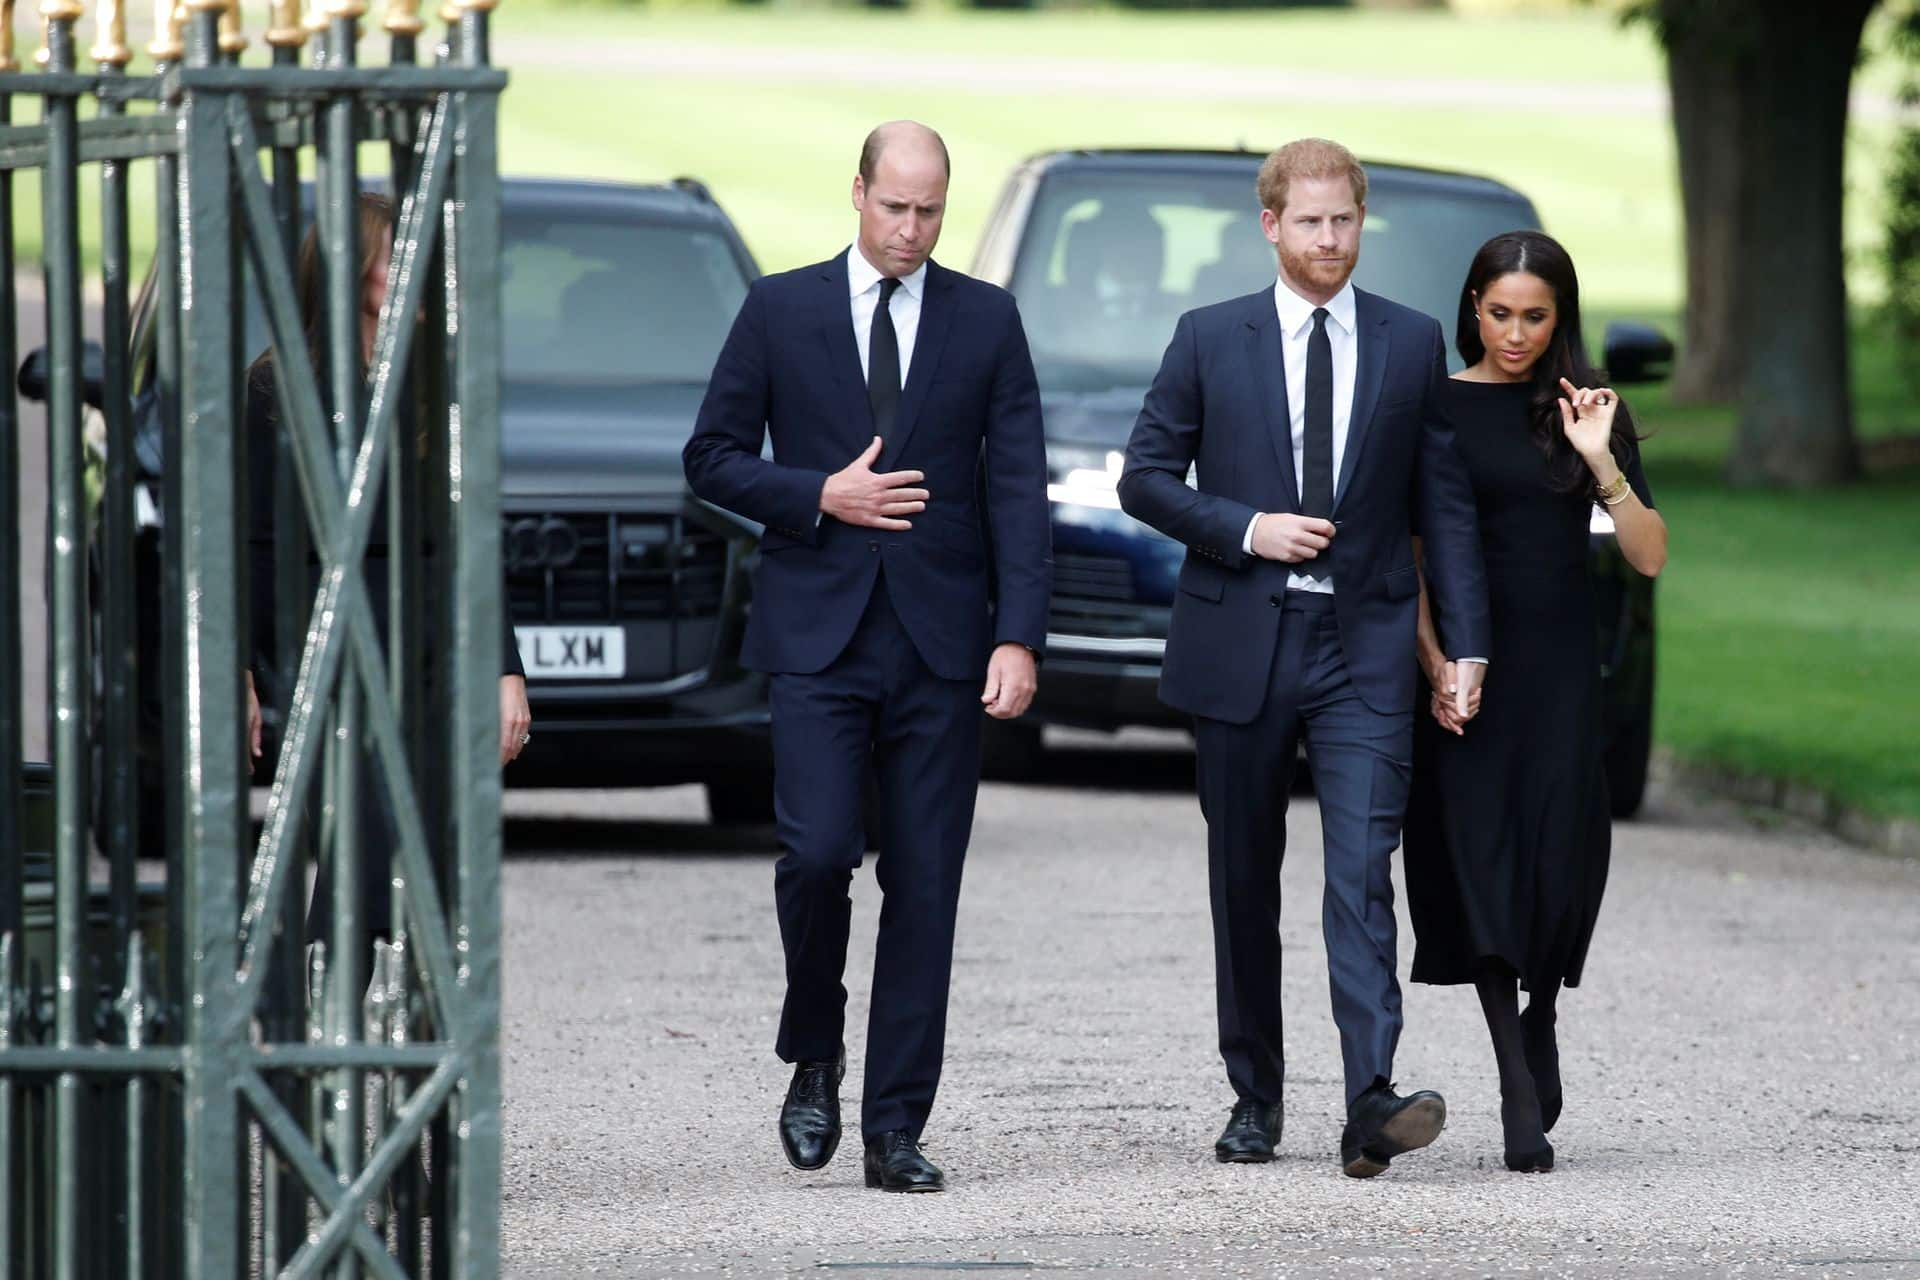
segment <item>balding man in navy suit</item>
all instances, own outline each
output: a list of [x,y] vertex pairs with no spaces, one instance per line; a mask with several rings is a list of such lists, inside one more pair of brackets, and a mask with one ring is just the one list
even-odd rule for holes
[[828,261],[756,281],[718,359],[683,463],[696,495],[766,526],[743,660],[770,675],[778,838],[775,891],[788,977],[776,1053],[796,1066],[779,1121],[783,1150],[798,1169],[824,1167],[839,1142],[850,877],[863,855],[862,795],[869,770],[878,778],[881,914],[869,1021],[862,1119],[866,1185],[897,1191],[940,1191],[945,1175],[918,1150],[941,1070],[956,907],[978,784],[981,715],[1015,718],[1031,703],[1046,626],[1052,561],[1039,393],[1023,329],[1010,294],[931,262],[946,202],[950,163],[937,133],[899,121],[869,135],[852,189],[860,226],[856,243]]

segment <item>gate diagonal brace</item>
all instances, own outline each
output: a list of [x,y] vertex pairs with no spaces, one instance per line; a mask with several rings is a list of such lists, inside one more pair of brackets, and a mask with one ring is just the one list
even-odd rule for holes
[[365,608],[366,592],[360,571],[385,470],[373,466],[395,424],[398,400],[390,390],[405,379],[411,344],[402,340],[423,300],[424,276],[418,265],[432,250],[435,222],[429,215],[444,201],[451,136],[446,126],[452,105],[444,97],[435,107],[415,152],[422,157],[416,186],[404,202],[396,231],[395,265],[401,288],[383,310],[376,339],[366,431],[342,495],[320,438],[327,430],[315,376],[293,307],[293,282],[257,160],[257,139],[250,116],[237,101],[229,117],[233,146],[247,161],[239,166],[248,247],[272,330],[275,371],[314,541],[323,550],[323,573],[286,729],[241,925],[241,992],[256,991],[272,959],[261,924],[275,918],[288,878],[284,851],[298,842],[304,810],[293,798],[305,795],[317,763],[312,721],[327,698],[337,692],[342,650],[335,642],[343,617],[372,715],[371,730],[399,830],[399,856],[410,889],[406,908],[414,914],[426,994],[437,1026],[452,1031],[448,1004],[458,987],[444,912],[428,859],[425,826],[408,771],[396,715],[382,696],[387,682],[385,662]]
[[327,1219],[292,1258],[282,1275],[288,1277],[312,1275],[350,1243],[380,1276],[405,1280],[405,1275],[367,1226],[364,1214],[372,1197],[397,1172],[428,1124],[447,1102],[465,1069],[465,1060],[457,1056],[443,1062],[413,1094],[397,1114],[395,1126],[377,1146],[359,1175],[344,1188],[306,1138],[299,1124],[257,1071],[247,1070],[237,1085],[276,1149],[303,1180]]

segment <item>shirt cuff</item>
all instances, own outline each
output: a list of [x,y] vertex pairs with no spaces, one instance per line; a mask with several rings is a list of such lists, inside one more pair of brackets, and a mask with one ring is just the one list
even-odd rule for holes
[[1256,513],[1249,521],[1243,536],[1242,547],[1243,553],[1250,555],[1254,554],[1253,542],[1255,527],[1262,513]]
[[1483,657],[1462,657],[1451,660],[1457,663],[1473,663],[1481,665],[1489,665],[1489,660]]

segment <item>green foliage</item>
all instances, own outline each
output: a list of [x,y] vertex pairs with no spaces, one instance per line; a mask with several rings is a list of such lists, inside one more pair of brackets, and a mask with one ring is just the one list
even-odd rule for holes
[[[1890,326],[1899,338],[1898,349],[1902,371],[1910,387],[1920,391],[1920,129],[1910,119],[1899,127],[1892,144],[1885,180],[1886,236],[1883,255],[1887,280],[1885,309]],[[1902,104],[1910,108],[1920,105],[1920,5],[1900,15],[1892,26],[1891,46],[1904,59],[1906,79],[1900,94]]]

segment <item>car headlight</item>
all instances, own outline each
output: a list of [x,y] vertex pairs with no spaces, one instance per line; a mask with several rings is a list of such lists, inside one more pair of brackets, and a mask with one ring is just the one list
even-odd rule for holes
[[1047,495],[1052,502],[1114,510],[1121,509],[1116,487],[1125,461],[1120,451],[1071,446],[1050,446],[1048,453],[1050,480]]
[[[1123,452],[1079,446],[1056,446],[1048,449],[1049,474],[1048,497],[1053,502],[1115,510],[1121,509],[1116,487],[1125,463]],[[1196,467],[1190,467],[1184,481],[1191,487],[1197,487]]]

